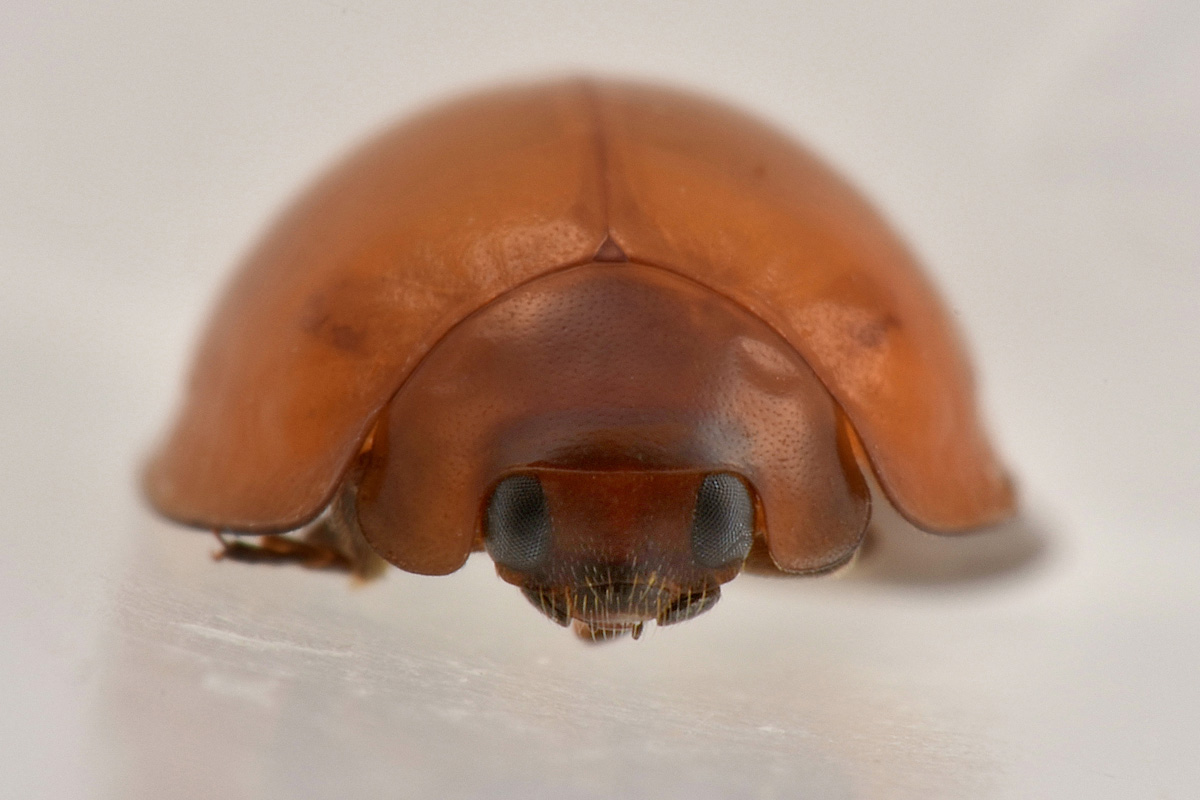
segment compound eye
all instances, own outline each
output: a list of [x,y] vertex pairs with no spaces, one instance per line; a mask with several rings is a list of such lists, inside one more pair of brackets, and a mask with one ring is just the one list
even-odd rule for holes
[[494,490],[487,506],[485,546],[488,552],[497,563],[516,570],[531,570],[541,563],[549,550],[551,526],[547,505],[540,481],[536,477],[528,475],[513,475],[501,481]]
[[718,568],[746,558],[751,548],[754,525],[754,504],[748,489],[738,477],[727,473],[715,473],[705,477],[698,492],[693,516],[692,531],[693,558],[698,565],[709,568]]

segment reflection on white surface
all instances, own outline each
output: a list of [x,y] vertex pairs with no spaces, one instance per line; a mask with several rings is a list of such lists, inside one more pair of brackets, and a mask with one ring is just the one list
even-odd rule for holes
[[[544,619],[512,588],[497,579],[486,556],[476,556],[462,572],[447,578],[425,578],[392,571],[383,583],[352,589],[346,577],[291,568],[212,562],[209,538],[159,523],[148,528],[120,590],[103,672],[105,702],[94,722],[111,740],[99,757],[111,765],[112,796],[285,797],[365,796],[404,787],[415,796],[522,797],[731,797],[754,785],[762,796],[858,797],[863,796],[963,797],[977,795],[996,779],[998,746],[986,729],[987,713],[946,708],[924,683],[905,679],[914,665],[936,660],[951,630],[960,641],[978,638],[981,616],[957,612],[942,587],[933,591],[882,589],[870,578],[823,581],[745,576],[730,585],[716,610],[690,624],[658,630],[640,640],[588,645]],[[960,581],[951,593],[1002,616],[1024,581],[993,575]],[[949,550],[978,548],[979,540],[937,540]]]
[[[473,3],[153,4],[10,4],[0,31],[0,491],[7,535],[0,565],[0,795],[24,798],[610,797],[1017,798],[1194,798],[1200,785],[1200,640],[1195,565],[1200,563],[1200,314],[1200,225],[1200,6],[1190,0],[893,4],[684,2],[588,4],[492,4]],[[590,648],[544,619],[478,555],[457,575],[429,579],[392,571],[381,584],[353,590],[341,576],[210,561],[211,539],[152,519],[133,492],[134,467],[169,411],[192,338],[229,265],[286,199],[331,157],[376,125],[449,90],[518,74],[581,66],[703,87],[793,129],[851,174],[912,240],[970,335],[991,420],[1024,491],[1024,519],[974,539],[929,539],[883,515],[876,551],[843,578],[814,580],[742,575],[709,615],[643,638]]]

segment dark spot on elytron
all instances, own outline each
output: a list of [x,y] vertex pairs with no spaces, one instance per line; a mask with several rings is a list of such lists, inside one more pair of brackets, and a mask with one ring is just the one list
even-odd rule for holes
[[300,322],[301,328],[310,335],[340,351],[361,354],[365,352],[365,332],[353,325],[337,321],[327,309],[324,297],[318,295],[308,302]]
[[854,327],[852,334],[856,342],[865,348],[872,349],[878,348],[884,344],[890,330],[900,327],[900,321],[893,315],[889,314],[881,318],[865,322]]
[[341,350],[353,352],[362,352],[364,337],[363,332],[348,325],[340,324],[329,324],[328,329],[327,340],[335,347]]
[[766,166],[760,162],[755,165],[752,172],[753,176],[757,179],[761,179],[765,177],[766,173]]

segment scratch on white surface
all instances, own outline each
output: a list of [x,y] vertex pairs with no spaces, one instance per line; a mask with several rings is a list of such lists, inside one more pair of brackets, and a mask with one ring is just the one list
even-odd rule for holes
[[250,702],[264,708],[271,708],[274,704],[274,694],[279,684],[278,680],[260,680],[218,672],[212,672],[205,675],[202,686],[210,692],[235,699]]
[[279,651],[298,652],[328,657],[345,658],[350,657],[351,653],[347,651],[312,647],[285,640],[274,640],[248,636],[217,628],[195,623],[180,623],[178,627],[194,633],[204,638],[220,641],[262,651]]

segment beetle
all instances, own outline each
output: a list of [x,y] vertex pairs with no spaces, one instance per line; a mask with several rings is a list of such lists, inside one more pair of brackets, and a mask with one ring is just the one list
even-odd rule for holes
[[951,533],[998,522],[1014,510],[1013,486],[981,427],[969,362],[946,309],[898,236],[848,183],[788,137],[730,107],[683,92],[632,83],[572,80],[507,87],[459,99],[385,131],[331,171],[285,213],[237,271],[203,336],[181,411],[144,472],[145,492],[158,512],[185,524],[262,538],[259,545],[227,543],[228,556],[341,564],[366,577],[390,564],[418,574],[451,574],[476,550],[488,550],[502,579],[517,586],[551,619],[601,639],[691,618],[711,607],[757,541],[784,572],[818,574],[847,563],[863,541],[872,505],[867,472],[904,517],[929,532]]

